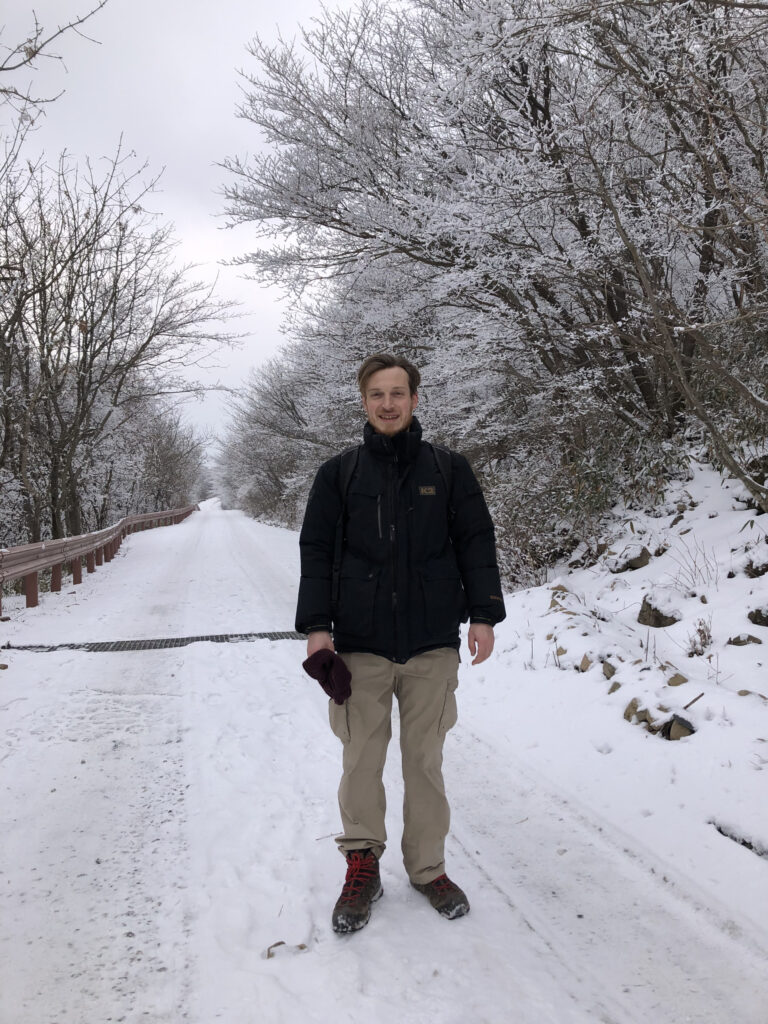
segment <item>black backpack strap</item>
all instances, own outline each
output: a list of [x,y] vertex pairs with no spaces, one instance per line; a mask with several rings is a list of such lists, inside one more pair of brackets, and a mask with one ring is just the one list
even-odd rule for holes
[[335,617],[338,605],[340,586],[340,573],[343,550],[344,531],[347,493],[358,462],[361,445],[359,445],[348,449],[341,453],[339,465],[339,491],[341,499],[341,510],[337,521],[334,550],[334,557],[332,575],[331,604],[332,617]]
[[347,449],[341,453],[340,457],[339,476],[339,489],[342,501],[342,507],[345,507],[348,490],[358,462],[360,451],[362,445],[358,445]]
[[436,444],[429,444],[432,450],[437,470],[442,478],[446,489],[448,504],[448,513],[449,521],[453,519],[455,515],[455,511],[450,501],[452,481],[452,464],[451,453],[448,449]]

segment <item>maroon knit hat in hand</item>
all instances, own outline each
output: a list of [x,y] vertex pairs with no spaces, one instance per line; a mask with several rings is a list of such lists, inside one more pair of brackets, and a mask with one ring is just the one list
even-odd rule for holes
[[322,649],[317,651],[303,662],[303,667],[309,676],[318,681],[325,692],[338,705],[342,705],[351,694],[351,675],[346,665],[339,655],[328,649]]

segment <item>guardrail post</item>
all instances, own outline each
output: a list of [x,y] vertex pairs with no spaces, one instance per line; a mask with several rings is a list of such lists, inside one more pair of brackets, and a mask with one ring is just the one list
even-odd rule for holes
[[82,583],[82,565],[81,556],[77,556],[70,564],[71,571],[74,585],[78,585]]
[[95,562],[95,558],[94,553],[95,552],[91,551],[86,554],[86,566],[88,574],[95,572],[96,567]]
[[104,559],[104,551],[103,547],[99,547],[95,549],[95,562],[96,566],[102,566]]
[[26,607],[37,607],[39,602],[38,591],[38,572],[33,572],[24,576],[24,589],[26,601]]
[[112,542],[110,541],[104,545],[103,551],[104,561],[106,562],[110,562],[112,558]]
[[60,563],[51,567],[51,582],[50,586],[51,592],[59,592],[62,588],[62,564]]

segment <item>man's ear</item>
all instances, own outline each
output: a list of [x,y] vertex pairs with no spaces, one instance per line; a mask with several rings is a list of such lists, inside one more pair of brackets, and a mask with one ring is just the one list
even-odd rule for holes
[[412,411],[417,407],[419,401],[419,397],[417,392],[413,392],[412,397]]

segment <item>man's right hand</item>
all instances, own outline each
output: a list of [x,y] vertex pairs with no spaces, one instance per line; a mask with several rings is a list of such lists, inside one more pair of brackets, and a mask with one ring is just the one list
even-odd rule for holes
[[317,651],[326,649],[331,651],[335,651],[332,637],[329,632],[317,630],[310,633],[308,637],[307,646],[307,657],[311,657]]

